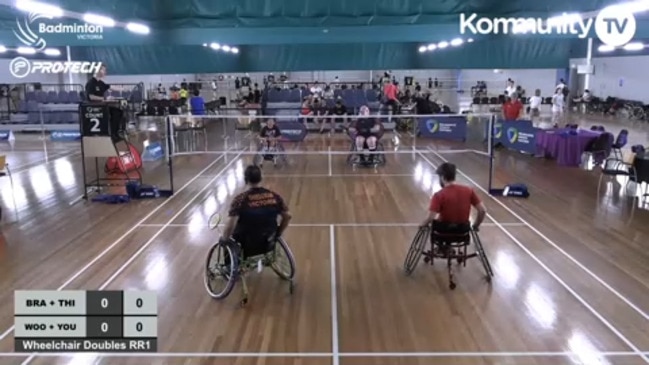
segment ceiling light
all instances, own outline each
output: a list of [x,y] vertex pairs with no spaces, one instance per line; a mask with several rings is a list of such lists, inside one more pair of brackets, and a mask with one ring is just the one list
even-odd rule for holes
[[239,53],[239,49],[235,47],[233,47],[232,46],[231,51],[233,54],[237,54]]
[[601,52],[611,52],[615,50],[615,47],[606,45],[602,45],[598,47],[598,51]]
[[468,43],[472,43],[474,40],[471,38],[470,37],[467,41]]
[[5,46],[1,46],[0,44],[0,53],[3,53],[7,51],[6,47]]
[[642,43],[638,42],[632,42],[634,43],[629,43],[624,46],[623,47],[624,50],[629,51],[639,51],[644,49],[645,47],[646,46]]
[[443,49],[447,47],[448,47],[449,43],[445,41],[440,42],[437,46],[439,47],[437,48]]
[[217,43],[212,43],[210,44],[210,48],[211,48],[215,50],[219,50],[221,47],[221,45]]
[[451,46],[457,47],[463,44],[463,40],[461,38],[458,38],[454,39],[450,42]]
[[49,18],[62,17],[64,14],[63,10],[59,7],[48,4],[26,0],[18,0],[16,3],[16,8],[23,11],[32,13],[36,13],[40,15],[43,15]]
[[88,13],[83,16],[83,20],[87,23],[88,23],[109,27],[114,27],[116,23],[113,19],[105,16],[94,14]]
[[45,49],[43,53],[49,56],[60,56],[61,54],[60,50],[56,49]]
[[207,43],[203,43],[203,47],[208,47],[208,44]]
[[36,51],[34,48],[28,47],[18,47],[16,51],[17,51],[17,53],[25,55],[32,55],[36,53]]
[[427,48],[426,46],[420,46],[418,50],[421,53],[426,52]]
[[222,49],[224,52],[228,52],[232,49],[229,46],[225,45],[224,46],[223,44]]
[[433,44],[431,44],[427,46],[427,50],[430,51],[435,51],[433,50],[437,49],[437,45]]
[[142,24],[136,23],[127,23],[126,28],[128,30],[134,33],[141,34],[149,34],[151,29],[147,26]]

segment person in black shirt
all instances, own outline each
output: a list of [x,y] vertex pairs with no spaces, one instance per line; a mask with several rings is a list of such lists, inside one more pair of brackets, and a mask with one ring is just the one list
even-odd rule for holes
[[[228,215],[229,217],[223,233],[225,238],[231,238],[242,245],[244,256],[249,257],[264,254],[271,250],[276,238],[281,236],[288,226],[291,219],[288,207],[282,197],[276,193],[260,186],[262,179],[262,173],[259,167],[252,165],[245,168],[244,177],[248,190],[236,196],[231,204]],[[278,227],[278,217],[282,217]]]
[[110,89],[110,85],[106,84],[103,80],[106,74],[106,67],[102,65],[97,73],[93,77],[89,79],[85,86],[86,99],[89,101],[101,101],[105,100],[105,93]]
[[[354,139],[357,151],[362,152],[365,148],[365,144],[367,144],[367,148],[370,152],[369,157],[370,164],[374,159],[374,155],[372,152],[376,151],[378,138],[381,130],[381,123],[375,118],[368,117],[370,114],[369,110],[366,106],[361,107],[361,112],[358,119],[353,126],[349,130]],[[365,154],[361,153],[360,156],[362,162],[367,162]]]
[[336,124],[345,124],[345,117],[348,113],[347,114],[347,109],[343,102],[342,98],[339,96],[330,111],[330,115],[337,116],[333,120],[331,128],[335,133],[336,128]]
[[265,126],[261,129],[260,134],[260,139],[265,143],[268,148],[276,147],[277,142],[281,136],[281,132],[273,119],[270,119]]

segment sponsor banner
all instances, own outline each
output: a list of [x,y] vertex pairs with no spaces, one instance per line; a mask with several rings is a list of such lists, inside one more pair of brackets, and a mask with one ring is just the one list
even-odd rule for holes
[[419,118],[418,123],[418,127],[419,135],[424,138],[434,138],[446,140],[465,141],[467,134],[467,120],[465,115],[440,115],[433,117],[427,117]]
[[536,134],[540,129],[534,127],[532,121],[528,120],[518,120],[516,121],[499,121],[494,124],[493,143],[495,145],[500,144],[506,148],[528,154],[535,154],[536,150]]
[[51,141],[59,141],[63,142],[68,141],[77,141],[81,140],[81,135],[80,131],[72,130],[59,130],[57,131],[51,131],[50,133],[50,137]]
[[297,121],[288,121],[278,120],[276,123],[279,128],[281,132],[281,140],[289,142],[300,142],[304,140],[307,134],[307,129],[305,125]]

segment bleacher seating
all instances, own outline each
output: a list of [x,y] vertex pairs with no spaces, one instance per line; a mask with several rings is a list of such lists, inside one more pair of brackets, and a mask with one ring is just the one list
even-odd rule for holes
[[[16,109],[9,116],[9,124],[18,125],[24,124],[29,125],[41,125],[41,115],[45,125],[77,124],[79,121],[78,110],[78,106],[84,97],[83,92],[75,91],[59,90],[61,91],[34,91],[26,92],[24,99],[19,102]],[[126,99],[130,102],[135,103],[142,103],[142,94],[130,90],[126,91],[115,91],[111,90],[108,94],[109,97]]]
[[[269,89],[266,93],[266,114],[271,115],[298,115],[303,98],[311,94],[309,90],[293,89],[289,90],[285,89],[280,90],[276,89]],[[367,106],[372,110],[379,110],[380,104],[378,91],[374,90],[352,89],[336,89],[334,92],[334,99],[327,100],[327,105],[331,107],[337,98],[341,97],[345,106],[349,109],[355,112],[362,106]]]

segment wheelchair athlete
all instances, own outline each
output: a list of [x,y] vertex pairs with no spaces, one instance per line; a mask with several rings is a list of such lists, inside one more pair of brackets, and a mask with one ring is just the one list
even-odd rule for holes
[[[456,178],[457,170],[455,165],[450,163],[444,163],[438,167],[436,172],[439,177],[442,189],[434,194],[430,202],[428,217],[422,222],[421,226],[424,227],[432,224],[431,228],[431,249],[434,251],[438,236],[449,235],[455,235],[460,236],[469,233],[471,229],[477,232],[486,215],[486,209],[484,205],[473,189],[467,186],[461,185],[456,183]],[[478,213],[475,221],[472,227],[470,221],[471,206],[476,208]]]
[[377,148],[378,136],[381,130],[380,122],[375,118],[369,118],[370,112],[368,106],[362,106],[360,110],[360,118],[358,118],[354,125],[350,126],[349,131],[354,140],[357,152],[362,152],[364,150],[366,145],[371,154],[367,157],[362,153],[360,155],[361,163],[373,163],[376,158],[374,153]]
[[281,137],[281,131],[272,118],[266,124],[261,130],[259,136],[261,143],[259,150],[265,153],[259,164],[262,165],[264,159],[271,160],[275,157],[267,152],[273,151],[277,151],[279,148],[279,140]]
[[[245,168],[244,177],[248,189],[234,198],[229,210],[229,216],[221,239],[230,237],[241,245],[245,258],[264,254],[274,249],[275,243],[287,228],[291,219],[289,210],[282,197],[276,193],[260,186],[262,179],[261,169],[257,166],[252,165]],[[281,216],[281,221],[278,227],[277,220],[278,216]]]

